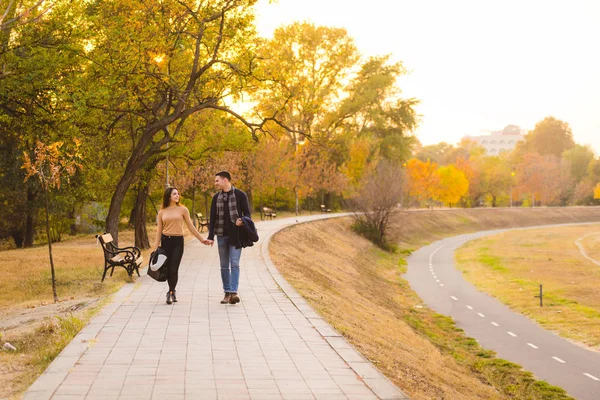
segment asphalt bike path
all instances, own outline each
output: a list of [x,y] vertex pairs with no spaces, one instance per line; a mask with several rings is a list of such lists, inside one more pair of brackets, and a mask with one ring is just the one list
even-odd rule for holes
[[268,254],[268,243],[273,233],[298,222],[307,222],[335,216],[329,215],[310,216],[258,222],[259,242],[242,252],[240,286],[241,303],[234,305],[219,304],[223,296],[217,247],[205,247],[195,239],[186,243],[177,290],[178,303],[165,305],[166,283],[158,283],[145,275],[132,284],[126,284],[71,342],[24,394],[24,399],[103,399],[219,399],[299,399],[407,399],[405,395],[326,323],[278,273]]
[[[584,348],[542,328],[530,319],[511,310],[497,300],[479,291],[470,283],[463,279],[461,272],[456,269],[454,259],[455,250],[469,241],[507,231],[511,229],[485,231],[458,236],[438,241],[415,251],[408,259],[408,268],[405,276],[412,288],[427,305],[438,313],[452,317],[459,327],[465,331],[467,335],[476,339],[484,348],[493,350],[502,358],[519,364],[539,378],[564,389],[572,396],[581,400],[600,400],[600,353]],[[584,224],[561,224],[522,228],[518,229],[532,229],[544,227],[569,226]],[[537,301],[534,297],[532,292],[532,301]]]

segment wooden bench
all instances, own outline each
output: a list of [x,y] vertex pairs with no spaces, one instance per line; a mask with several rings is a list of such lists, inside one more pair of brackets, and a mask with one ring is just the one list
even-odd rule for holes
[[276,212],[272,209],[267,207],[263,207],[263,214],[265,218],[272,219],[277,217],[277,216]]
[[326,207],[326,206],[322,204],[320,207],[321,207],[321,212],[324,213],[330,213],[331,211],[332,210]]
[[139,248],[135,247],[128,247],[120,248],[114,245],[113,236],[106,232],[105,234],[96,236],[102,246],[104,254],[104,270],[101,282],[104,281],[107,271],[111,268],[110,276],[112,277],[115,267],[123,267],[131,278],[135,270],[140,277],[139,268],[143,261],[143,257]]
[[204,227],[209,227],[209,221],[207,218],[203,217],[203,214],[201,213],[196,213],[197,223],[197,227],[199,231],[199,232],[203,232]]

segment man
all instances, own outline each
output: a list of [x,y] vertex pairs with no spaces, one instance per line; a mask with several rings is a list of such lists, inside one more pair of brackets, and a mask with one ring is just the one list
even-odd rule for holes
[[210,245],[214,244],[214,238],[216,234],[221,268],[221,275],[225,296],[220,304],[235,304],[240,302],[238,291],[239,277],[240,273],[239,264],[242,249],[239,240],[239,227],[243,226],[242,217],[251,217],[247,195],[242,191],[234,187],[231,183],[231,174],[227,171],[221,171],[215,174],[215,185],[219,190],[213,197],[211,206],[208,239]]

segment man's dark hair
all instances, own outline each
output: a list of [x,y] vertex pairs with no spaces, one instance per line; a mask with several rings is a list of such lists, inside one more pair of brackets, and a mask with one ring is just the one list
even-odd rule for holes
[[223,178],[225,178],[230,181],[232,180],[231,175],[228,171],[224,170],[216,173],[215,176],[219,176]]

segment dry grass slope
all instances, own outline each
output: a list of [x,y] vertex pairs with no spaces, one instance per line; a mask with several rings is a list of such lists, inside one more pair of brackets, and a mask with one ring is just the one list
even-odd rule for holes
[[398,386],[414,399],[562,399],[569,398],[562,390],[535,380],[530,373],[521,370],[519,366],[494,357],[493,353],[480,348],[476,341],[465,336],[450,319],[435,313],[421,305],[421,301],[402,278],[405,257],[412,250],[437,239],[461,233],[497,228],[548,224],[552,223],[600,221],[600,209],[574,209],[536,209],[424,211],[398,213],[392,221],[392,236],[399,245],[402,255],[391,255],[380,251],[369,242],[350,231],[351,218],[316,222],[288,228],[275,236],[270,248],[273,261],[286,278],[313,307]]

